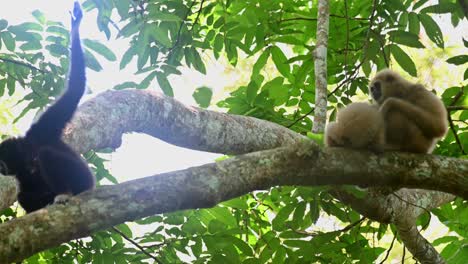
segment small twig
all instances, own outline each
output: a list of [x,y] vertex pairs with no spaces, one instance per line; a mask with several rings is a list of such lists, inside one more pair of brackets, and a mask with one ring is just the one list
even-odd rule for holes
[[[295,17],[291,18],[283,19],[279,20],[279,23],[285,22],[298,20],[309,21],[317,21],[317,18],[299,17]],[[354,17],[350,18],[350,17],[333,14],[328,15],[331,17],[346,19],[349,20],[368,21],[371,19],[366,18],[362,18]]]
[[151,258],[156,262],[160,264],[163,264],[160,260],[146,251],[143,247],[133,240],[127,236],[122,232],[115,227],[112,227],[113,230],[120,235],[126,240],[132,244],[136,247],[144,254]]
[[468,106],[448,106],[445,108],[449,111],[467,110],[468,110]]
[[192,7],[195,5],[196,1],[192,1],[191,5],[190,5],[184,18],[179,27],[177,34],[176,40],[172,46],[173,47],[169,48],[168,52],[169,56],[170,54],[175,48],[178,44],[180,40],[181,32],[182,29],[184,24],[188,18],[189,14],[190,15]]
[[401,263],[404,264],[405,260],[406,251],[406,247],[403,245],[402,259]]
[[422,229],[426,229],[430,222],[431,216],[430,210],[429,210],[426,208],[413,203],[408,201],[404,199],[394,192],[390,193],[393,195],[401,201],[406,203],[410,205],[421,209],[425,211],[429,216],[429,220],[426,225],[422,227]]
[[381,264],[382,264],[387,260],[392,249],[394,245],[395,240],[396,241],[397,236],[395,233],[394,236],[391,242],[390,246],[387,250],[386,254],[384,258],[380,263]]
[[204,5],[205,0],[203,0],[200,2],[200,6],[198,12],[197,10],[197,15],[193,23],[191,30],[193,30],[193,28],[197,23],[200,16],[201,12],[203,8],[203,3]]
[[25,63],[20,61],[12,60],[14,59],[5,58],[1,57],[3,58],[0,58],[0,61],[2,61],[11,63],[26,67],[32,70],[34,70],[40,72],[44,74],[48,73],[47,72],[38,68],[31,64]]
[[451,130],[454,135],[456,142],[460,149],[463,155],[466,155],[466,153],[460,139],[459,138],[456,130],[450,113],[447,114],[450,127]]
[[[451,116],[451,111],[462,110],[467,110],[465,106],[455,106],[455,105],[458,101],[464,94],[464,88],[462,88],[455,96],[452,101],[450,105],[446,107],[448,111],[448,115],[447,115],[450,127],[451,130],[454,135],[456,142],[460,149],[462,153],[462,154],[466,155],[463,145],[460,140],[454,125],[453,120]],[[458,109],[456,108],[461,107],[465,108],[465,109]],[[457,109],[455,110],[450,110],[452,109]]]
[[376,32],[372,30],[372,32],[376,35],[376,39],[378,40],[381,50],[384,60],[386,67],[389,67],[390,61],[385,52],[384,48],[384,44],[385,44],[382,39],[380,35]]
[[454,106],[458,101],[464,94],[464,88],[462,88],[455,96],[450,105],[450,106]]

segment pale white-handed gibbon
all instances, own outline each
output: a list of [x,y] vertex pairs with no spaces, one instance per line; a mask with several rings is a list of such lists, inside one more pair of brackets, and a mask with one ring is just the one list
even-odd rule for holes
[[10,174],[15,175],[19,183],[18,202],[28,213],[44,207],[54,202],[57,195],[77,194],[93,188],[95,184],[95,180],[88,166],[79,155],[61,140],[62,132],[65,126],[71,119],[84,92],[86,80],[85,73],[85,62],[79,34],[79,27],[82,17],[82,10],[79,4],[75,1],[71,22],[71,60],[67,91],[50,107],[46,111],[35,124],[33,124],[24,137],[7,139],[0,144],[0,172],[5,175]]
[[446,134],[448,129],[447,112],[441,100],[422,85],[407,81],[395,72],[388,69],[378,72],[370,84],[370,90],[372,97],[379,106],[379,110],[383,117],[385,125],[385,150],[392,150],[419,153],[431,153],[437,141]]
[[385,140],[384,120],[381,114],[378,110],[378,106],[360,102],[350,104],[344,108],[338,110],[337,118],[335,122],[331,122],[327,125],[325,133],[325,145],[332,147],[345,147],[357,149],[364,149],[379,153],[384,150]]

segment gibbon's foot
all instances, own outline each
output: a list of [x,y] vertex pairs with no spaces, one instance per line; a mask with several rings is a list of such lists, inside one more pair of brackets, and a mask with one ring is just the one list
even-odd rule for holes
[[54,199],[54,204],[58,204],[65,205],[71,201],[73,196],[70,194],[58,194]]

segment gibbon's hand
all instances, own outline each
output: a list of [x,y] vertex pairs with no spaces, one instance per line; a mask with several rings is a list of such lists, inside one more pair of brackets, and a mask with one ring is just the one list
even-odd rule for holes
[[393,109],[395,105],[402,102],[399,101],[403,101],[403,100],[396,98],[387,98],[379,108],[379,110],[384,118],[392,107]]
[[70,12],[71,18],[71,23],[72,27],[80,26],[79,25],[82,19],[83,15],[83,14],[80,3],[77,1],[74,2],[74,7],[73,12]]

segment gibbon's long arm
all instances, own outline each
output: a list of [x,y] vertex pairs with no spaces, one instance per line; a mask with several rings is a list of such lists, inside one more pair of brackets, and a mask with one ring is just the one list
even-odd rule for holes
[[413,104],[397,98],[388,98],[383,104],[380,109],[381,113],[385,117],[389,111],[397,111],[401,113],[405,116],[420,128],[423,133],[428,137],[443,137],[447,129],[444,120],[440,120],[440,118],[432,113],[430,113]]
[[71,119],[85,90],[86,79],[85,74],[85,60],[80,40],[79,29],[80,24],[83,15],[82,10],[78,2],[75,2],[71,20],[71,57],[67,88],[64,94],[51,106],[47,110],[36,123],[32,125],[25,137],[41,143],[53,142],[59,139],[65,126]]

